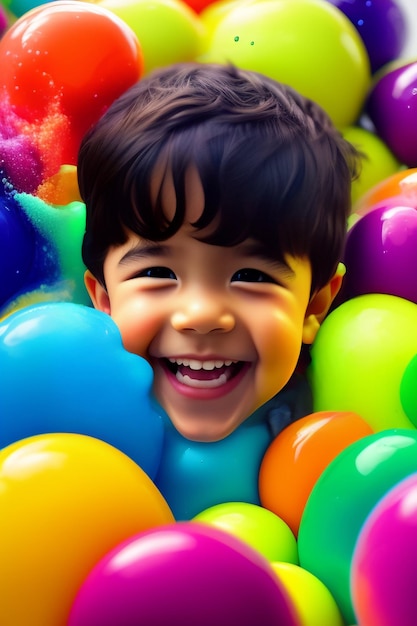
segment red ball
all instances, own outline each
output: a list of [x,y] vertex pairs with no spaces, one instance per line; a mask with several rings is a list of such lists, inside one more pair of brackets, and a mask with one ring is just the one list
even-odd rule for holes
[[111,12],[96,5],[72,0],[61,0],[36,7],[17,20],[0,41],[0,86],[1,94],[11,106],[16,114],[28,122],[41,122],[43,118],[54,113],[64,114],[69,120],[69,134],[63,152],[63,163],[75,164],[80,141],[85,132],[95,123],[113,101],[141,77],[143,69],[142,51],[136,36],[127,24]]

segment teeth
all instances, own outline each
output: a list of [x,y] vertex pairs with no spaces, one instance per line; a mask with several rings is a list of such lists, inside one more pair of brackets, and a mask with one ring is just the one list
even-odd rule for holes
[[182,365],[188,367],[193,370],[197,371],[202,369],[207,371],[211,371],[215,369],[218,369],[224,366],[229,366],[233,363],[237,363],[237,361],[227,360],[214,360],[202,361],[194,359],[183,359],[169,358],[170,362],[179,366]]
[[189,360],[188,366],[193,370],[199,370],[203,368],[203,363],[202,361],[194,360]]
[[223,385],[227,382],[227,378],[225,374],[221,374],[218,379],[208,380],[203,381],[195,379],[193,379],[186,375],[184,376],[179,372],[177,372],[176,375],[178,381],[187,386],[197,388],[215,388],[219,387]]

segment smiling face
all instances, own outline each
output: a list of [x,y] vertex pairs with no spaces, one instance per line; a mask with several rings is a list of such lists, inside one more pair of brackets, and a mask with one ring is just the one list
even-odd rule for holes
[[118,326],[126,349],[147,359],[154,369],[154,393],[176,428],[184,437],[198,441],[214,441],[222,439],[232,432],[260,406],[283,388],[296,367],[302,342],[311,343],[318,326],[316,316],[310,312],[311,267],[308,260],[286,256],[286,265],[264,256],[258,243],[250,239],[236,246],[226,247],[208,244],[195,238],[204,236],[205,231],[196,231],[191,224],[202,211],[202,197],[198,181],[194,181],[187,210],[187,220],[177,233],[164,242],[148,242],[129,230],[125,244],[112,247],[108,252],[104,265],[105,289],[90,273],[86,272],[86,284],[95,306],[110,315]]

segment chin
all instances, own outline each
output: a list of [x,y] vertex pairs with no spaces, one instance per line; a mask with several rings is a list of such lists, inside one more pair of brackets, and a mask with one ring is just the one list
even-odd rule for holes
[[202,423],[196,424],[195,423],[188,425],[181,421],[179,423],[172,419],[172,423],[181,436],[191,441],[203,443],[212,443],[220,441],[224,439],[230,435],[240,426],[242,422],[235,424],[206,424]]

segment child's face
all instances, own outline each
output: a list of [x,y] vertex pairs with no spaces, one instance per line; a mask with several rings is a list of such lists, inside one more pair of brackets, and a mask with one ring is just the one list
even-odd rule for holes
[[237,246],[223,247],[203,243],[194,238],[196,231],[187,223],[172,237],[163,243],[149,242],[129,231],[127,243],[110,249],[103,266],[107,291],[87,272],[86,283],[96,307],[108,313],[119,327],[125,348],[149,361],[154,369],[154,390],[157,398],[180,433],[187,438],[199,441],[214,441],[224,438],[285,385],[296,367],[302,342],[311,342],[307,310],[310,296],[311,270],[309,260],[287,257],[287,266],[280,265],[262,256],[252,240]]

